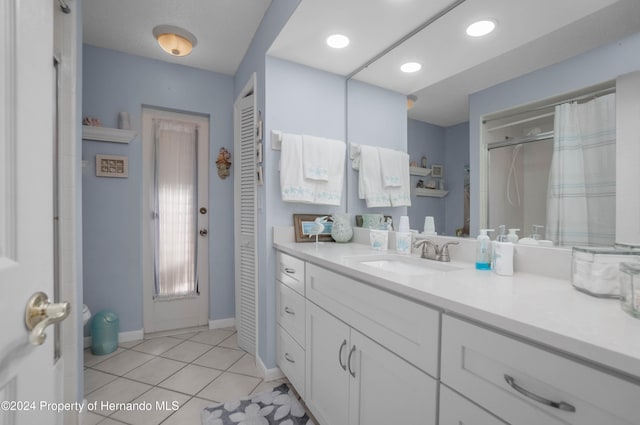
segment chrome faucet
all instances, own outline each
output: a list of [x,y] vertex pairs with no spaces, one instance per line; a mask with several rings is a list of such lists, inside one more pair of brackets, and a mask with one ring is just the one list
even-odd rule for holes
[[[422,246],[422,252],[421,256],[422,258],[434,260],[444,262],[450,262],[450,256],[448,246],[451,245],[456,245],[460,242],[448,242],[444,244],[440,247],[432,241],[427,239],[423,239],[416,242],[414,245],[415,248]],[[428,249],[431,247],[433,250]]]

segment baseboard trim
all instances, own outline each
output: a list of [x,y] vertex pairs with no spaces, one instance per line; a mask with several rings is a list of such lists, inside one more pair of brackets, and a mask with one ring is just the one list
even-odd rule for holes
[[[140,330],[121,332],[118,335],[118,341],[119,343],[123,342],[127,342],[140,340],[144,339],[144,332],[141,328]],[[91,336],[86,336],[88,337],[84,337],[84,348],[87,348],[91,346]]]
[[258,368],[261,373],[263,377],[264,381],[272,381],[278,379],[284,378],[285,376],[281,370],[277,367],[269,369],[267,369],[260,357],[261,356],[257,356],[256,359]]
[[225,319],[209,320],[209,329],[217,329],[224,328],[235,327],[235,318],[227,318]]

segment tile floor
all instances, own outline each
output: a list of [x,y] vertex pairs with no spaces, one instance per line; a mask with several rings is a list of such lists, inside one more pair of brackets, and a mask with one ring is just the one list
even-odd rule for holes
[[[240,349],[237,344],[237,335],[233,329],[218,329],[151,337],[144,340],[122,343],[116,351],[107,355],[94,356],[88,348],[84,353],[84,397],[90,402],[99,402],[95,411],[85,413],[83,425],[113,425],[123,424],[139,425],[200,425],[200,413],[203,408],[244,396],[265,391],[281,384],[285,379],[265,383],[256,367],[254,357]],[[114,410],[102,402],[148,402],[153,408],[147,411],[123,411]],[[156,409],[156,402],[165,402],[166,409]],[[172,410],[174,404],[180,408]]]

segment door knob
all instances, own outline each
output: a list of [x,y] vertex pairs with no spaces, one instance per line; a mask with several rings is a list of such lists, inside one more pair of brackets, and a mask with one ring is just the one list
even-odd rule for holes
[[30,331],[29,340],[32,345],[42,345],[46,338],[45,330],[47,326],[62,321],[68,316],[71,309],[69,302],[55,303],[50,302],[47,295],[43,292],[37,292],[31,296],[27,303],[25,311],[25,322],[26,326]]
[[204,228],[202,229],[200,229],[199,234],[202,236],[206,236],[208,234],[208,230]]

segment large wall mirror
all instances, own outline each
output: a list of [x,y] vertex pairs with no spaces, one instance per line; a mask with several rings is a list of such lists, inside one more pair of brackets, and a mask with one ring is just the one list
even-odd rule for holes
[[[372,212],[410,217],[411,227],[421,231],[425,215],[434,217],[438,234],[476,236],[480,227],[504,225],[521,229],[521,237],[531,234],[533,225],[544,225],[540,237],[545,238],[547,207],[539,199],[546,196],[549,179],[548,163],[553,153],[554,112],[556,104],[573,99],[605,96],[614,90],[620,96],[619,76],[640,70],[640,59],[636,53],[640,46],[640,4],[634,0],[581,0],[522,2],[506,0],[376,1],[355,0],[351,2],[329,1],[323,2],[301,2],[269,53],[278,58],[346,77],[346,139],[350,142],[408,151],[417,168],[411,178],[412,207],[369,209],[358,197],[358,174],[347,165],[347,196],[344,209],[353,214]],[[347,32],[353,43],[336,56],[300,34],[323,33],[321,9],[331,10],[332,29]],[[489,20],[497,24],[494,31],[483,37],[471,37],[464,30],[477,20]],[[609,205],[607,213],[616,217],[614,234],[621,235],[620,214],[620,160],[611,171],[618,174],[616,205]],[[412,61],[422,66],[415,72],[402,72],[401,66]],[[517,147],[513,140],[515,130],[519,139],[540,139]],[[545,188],[528,197],[532,187]],[[633,102],[632,95],[625,102]]]

